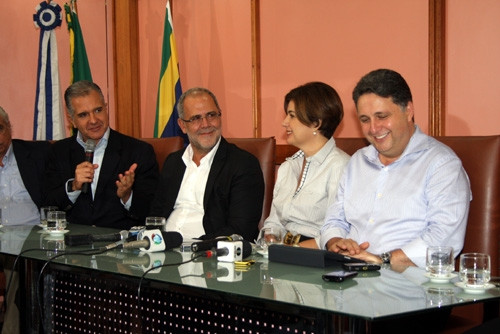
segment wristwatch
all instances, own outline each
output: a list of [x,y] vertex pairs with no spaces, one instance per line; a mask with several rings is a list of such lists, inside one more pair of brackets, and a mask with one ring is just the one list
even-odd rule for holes
[[391,258],[391,253],[389,252],[385,252],[381,254],[380,257],[382,261],[382,263],[386,264],[390,264]]

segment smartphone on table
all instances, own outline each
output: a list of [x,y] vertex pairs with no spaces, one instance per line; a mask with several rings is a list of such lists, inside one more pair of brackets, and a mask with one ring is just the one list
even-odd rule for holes
[[339,271],[334,271],[327,273],[322,276],[323,280],[330,282],[342,282],[346,280],[347,279],[352,278],[358,275],[358,272],[354,271],[350,271],[338,270]]
[[373,271],[381,269],[380,265],[376,264],[360,262],[361,263],[345,263],[343,264],[343,268],[348,271]]

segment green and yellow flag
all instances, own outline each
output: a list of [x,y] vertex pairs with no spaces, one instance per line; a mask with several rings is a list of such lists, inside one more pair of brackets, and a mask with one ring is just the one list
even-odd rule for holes
[[70,38],[70,50],[71,72],[70,83],[82,80],[87,80],[92,81],[92,77],[84,42],[82,31],[80,26],[76,9],[76,0],[71,0],[69,4],[65,3],[64,7],[66,14],[66,20],[68,27]]
[[178,115],[176,108],[177,102],[182,92],[179,71],[177,53],[173,29],[172,19],[169,2],[167,0],[162,51],[161,69],[160,74],[155,121],[154,134],[155,138],[163,137],[180,136],[185,137],[182,132],[177,123]]

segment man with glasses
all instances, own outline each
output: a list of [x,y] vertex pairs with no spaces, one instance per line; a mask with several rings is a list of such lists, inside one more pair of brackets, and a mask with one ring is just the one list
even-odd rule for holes
[[160,177],[160,181],[151,210],[151,215],[167,217],[167,230],[180,232],[186,240],[195,238],[208,239],[235,234],[241,235],[245,240],[252,241],[257,237],[258,225],[262,212],[264,189],[263,175],[258,161],[253,155],[227,142],[221,135],[221,110],[214,94],[207,89],[198,87],[187,90],[180,98],[177,107],[179,116],[178,123],[183,132],[188,136],[190,143],[186,148],[170,155],[166,159]]
[[[46,181],[47,197],[47,204],[56,206],[65,211],[69,222],[74,223],[128,229],[135,225],[143,225],[154,195],[158,177],[158,167],[152,146],[139,140],[119,133],[109,128],[109,115],[102,91],[97,84],[87,81],[78,81],[68,87],[64,96],[68,114],[73,125],[78,131],[74,136],[59,141],[53,144],[49,152]],[[92,151],[91,158],[86,157],[85,150]]]

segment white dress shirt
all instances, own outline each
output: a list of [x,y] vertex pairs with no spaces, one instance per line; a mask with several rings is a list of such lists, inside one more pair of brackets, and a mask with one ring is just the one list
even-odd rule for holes
[[309,237],[315,238],[317,243],[319,242],[320,229],[323,224],[327,208],[334,201],[339,180],[344,169],[349,160],[349,155],[336,147],[334,139],[330,138],[324,146],[314,155],[305,159],[306,163],[298,188],[297,186],[304,161],[304,153],[299,151],[289,158],[280,166],[276,183],[274,188],[272,205],[270,214],[263,226],[277,228],[283,236],[288,230],[294,235],[299,234]]
[[203,203],[207,180],[209,175],[213,160],[219,146],[221,138],[209,153],[202,158],[198,167],[193,160],[193,150],[191,144],[186,148],[182,158],[186,168],[176,201],[172,212],[167,220],[166,227],[167,231],[176,231],[182,234],[184,239],[193,239],[205,234],[203,225],[204,209]]

